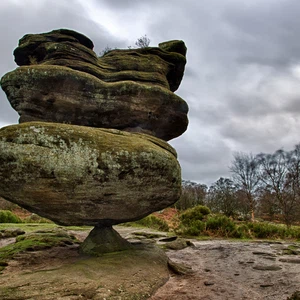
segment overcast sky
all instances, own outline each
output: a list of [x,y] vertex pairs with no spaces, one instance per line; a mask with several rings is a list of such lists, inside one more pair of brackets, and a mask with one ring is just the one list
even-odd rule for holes
[[[180,87],[176,93],[188,103],[190,109],[188,130],[180,137],[170,142],[178,152],[184,179],[200,182],[209,185],[222,176],[230,176],[228,169],[235,151],[251,153],[272,152],[280,148],[291,150],[295,144],[300,142],[300,46],[300,0],[118,0],[0,0],[0,31],[1,35],[0,58],[0,76],[16,68],[12,54],[23,34],[45,32],[60,28],[69,28],[80,32],[91,38],[95,45],[95,52],[98,53],[107,46],[121,48],[134,46],[136,39],[146,34],[151,39],[151,46],[157,46],[160,42],[175,39],[184,40],[188,49],[185,75]],[[2,89],[0,95],[0,127],[18,122],[18,115],[10,106]]]

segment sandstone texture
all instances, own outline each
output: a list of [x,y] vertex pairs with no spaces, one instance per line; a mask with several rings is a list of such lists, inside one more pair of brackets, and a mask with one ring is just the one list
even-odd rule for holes
[[[64,244],[64,241],[72,241],[73,233],[68,237],[64,231],[60,230],[52,233],[44,232],[27,233],[24,237],[36,236],[40,239],[49,240],[58,239],[62,240],[60,245],[50,246],[48,241],[47,246],[39,249],[23,251],[12,258],[0,275],[0,300],[9,300],[33,299],[38,300],[54,300],[61,299],[68,300],[91,299],[96,300],[111,299],[146,299],[168,280],[169,276],[168,265],[168,259],[165,252],[152,243],[135,245],[130,250],[108,253],[94,257],[79,254],[77,243]],[[87,232],[77,232],[86,236]],[[16,242],[16,247],[22,242]],[[6,251],[4,246],[0,251]]]
[[31,121],[40,121],[65,123],[103,128],[112,128],[129,131],[146,133],[165,140],[169,140],[179,136],[186,130],[188,123],[187,115],[188,107],[185,101],[173,93],[178,88],[183,76],[186,60],[186,48],[183,41],[171,41],[162,43],[157,47],[150,47],[138,49],[113,50],[98,58],[93,51],[93,44],[88,38],[81,34],[70,30],[62,29],[47,33],[25,35],[19,42],[19,47],[14,51],[15,61],[21,67],[3,76],[0,83],[12,106],[20,114],[20,123]]
[[160,210],[172,204],[179,199],[181,191],[181,182],[180,167],[176,158],[176,151],[164,141],[151,136],[138,133],[130,133],[112,129],[102,129],[64,124],[37,122],[29,122],[0,129],[0,195],[6,199],[42,216],[64,225],[88,225],[109,226],[120,223],[139,219],[155,211]]

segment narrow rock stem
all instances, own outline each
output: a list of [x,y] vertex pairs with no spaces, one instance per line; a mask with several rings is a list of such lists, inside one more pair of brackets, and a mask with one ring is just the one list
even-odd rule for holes
[[89,255],[96,256],[106,253],[126,250],[131,249],[132,245],[128,241],[121,237],[119,233],[110,226],[96,226],[89,234],[88,236],[81,245],[80,249],[80,253]]

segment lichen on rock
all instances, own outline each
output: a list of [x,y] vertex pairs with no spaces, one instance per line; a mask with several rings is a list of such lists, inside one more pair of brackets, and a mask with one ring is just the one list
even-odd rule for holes
[[37,122],[29,123],[0,128],[0,175],[2,179],[0,183],[0,195],[5,198],[22,206],[40,215],[65,225],[112,225],[141,218],[153,212],[170,205],[179,199],[181,191],[181,184],[180,167],[176,158],[176,153],[173,148],[163,141],[147,135],[124,132],[112,129],[99,129],[73,125]]

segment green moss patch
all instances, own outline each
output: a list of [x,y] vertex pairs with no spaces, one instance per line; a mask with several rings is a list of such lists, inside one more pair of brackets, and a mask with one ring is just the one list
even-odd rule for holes
[[73,236],[68,235],[64,230],[57,230],[53,231],[35,232],[20,236],[17,237],[15,243],[7,245],[7,246],[0,248],[0,266],[5,267],[7,261],[17,255],[23,252],[30,251],[37,251],[50,248],[59,246],[64,247],[69,245],[73,245],[74,243],[78,243],[78,240]]

